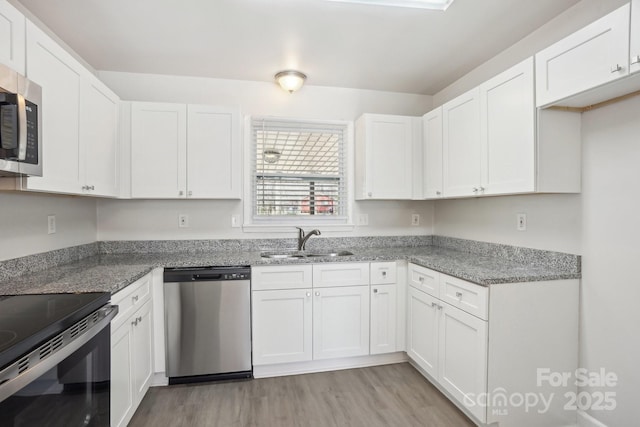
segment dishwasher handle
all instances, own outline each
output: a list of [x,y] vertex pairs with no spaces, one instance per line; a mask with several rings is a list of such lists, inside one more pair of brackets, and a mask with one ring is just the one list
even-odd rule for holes
[[223,274],[217,273],[218,274],[212,273],[208,274],[193,274],[192,276],[192,280],[196,281],[203,280],[223,280],[224,277]]

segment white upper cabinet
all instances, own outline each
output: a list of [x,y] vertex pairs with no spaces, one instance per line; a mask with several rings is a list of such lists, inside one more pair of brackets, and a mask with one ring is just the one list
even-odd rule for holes
[[416,128],[416,117],[370,114],[365,114],[356,121],[356,200],[373,199],[413,199],[413,154],[417,129]]
[[80,156],[81,162],[81,181],[85,183],[82,188],[85,194],[115,197],[119,196],[119,144],[118,133],[119,97],[94,76],[90,75],[85,78],[81,87],[80,106],[80,148],[82,152]]
[[633,73],[640,71],[640,0],[633,0],[631,4],[631,25],[630,32],[631,30],[630,47],[630,72]]
[[543,106],[625,76],[629,74],[629,36],[630,6],[627,4],[549,47],[536,54],[536,84],[537,106]]
[[186,193],[186,123],[187,119],[186,106],[182,104],[148,103],[136,102],[131,105],[131,194],[132,198],[184,198]]
[[31,22],[27,22],[27,77],[42,87],[42,120],[43,176],[27,178],[27,189],[32,190],[47,191],[78,194],[82,193],[82,186],[80,164],[79,110],[83,68],[74,58]]
[[437,198],[442,197],[443,185],[443,159],[442,106],[428,113],[423,116],[424,166],[423,176],[424,180],[423,184],[424,198]]
[[8,66],[23,75],[25,74],[25,17],[16,9],[10,4],[4,0],[0,0],[0,62]]
[[480,138],[480,125],[479,88],[474,89],[443,105],[442,109],[443,125],[443,193],[448,197],[465,196],[482,194],[479,183],[481,175],[480,164],[481,147]]
[[533,58],[528,59],[484,83],[480,87],[481,170],[481,185],[484,194],[503,194],[535,191],[535,114],[534,91],[534,71]]
[[131,106],[131,198],[222,198],[227,199],[240,197],[241,162],[240,125],[240,114],[239,109],[208,106],[177,104],[133,102]]
[[241,188],[241,165],[240,114],[239,109],[233,108],[199,105],[188,105],[187,162],[187,177],[188,197],[193,198],[240,198]]

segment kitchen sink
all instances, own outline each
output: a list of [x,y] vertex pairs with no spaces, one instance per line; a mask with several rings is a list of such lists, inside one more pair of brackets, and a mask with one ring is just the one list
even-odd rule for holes
[[354,255],[352,252],[343,250],[342,251],[336,250],[324,250],[322,251],[299,251],[265,252],[261,253],[261,257],[265,258],[276,259],[298,259],[308,257],[337,257]]

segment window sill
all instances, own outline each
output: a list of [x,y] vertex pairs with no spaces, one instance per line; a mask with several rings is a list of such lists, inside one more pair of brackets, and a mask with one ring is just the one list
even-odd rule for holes
[[343,224],[309,223],[310,224],[303,223],[281,224],[257,224],[245,224],[242,226],[243,232],[252,233],[266,233],[291,232],[295,227],[314,228],[318,228],[323,232],[344,232],[353,231],[355,227],[353,224]]

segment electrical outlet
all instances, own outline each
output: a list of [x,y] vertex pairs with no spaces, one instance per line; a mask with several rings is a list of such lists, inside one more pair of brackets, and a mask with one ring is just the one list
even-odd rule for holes
[[179,218],[178,225],[180,228],[185,228],[189,227],[189,216],[186,214],[179,214]]
[[414,226],[419,226],[420,224],[420,215],[418,214],[412,214],[411,217],[411,225]]
[[47,219],[48,223],[48,234],[55,234],[56,232],[56,216],[54,215],[48,215]]
[[358,225],[361,226],[368,226],[369,221],[368,216],[368,214],[359,214],[358,219]]
[[239,228],[240,226],[240,215],[232,215],[231,220],[231,227],[234,228]]
[[527,220],[526,213],[518,213],[517,216],[517,230],[520,231],[526,231],[527,227]]

